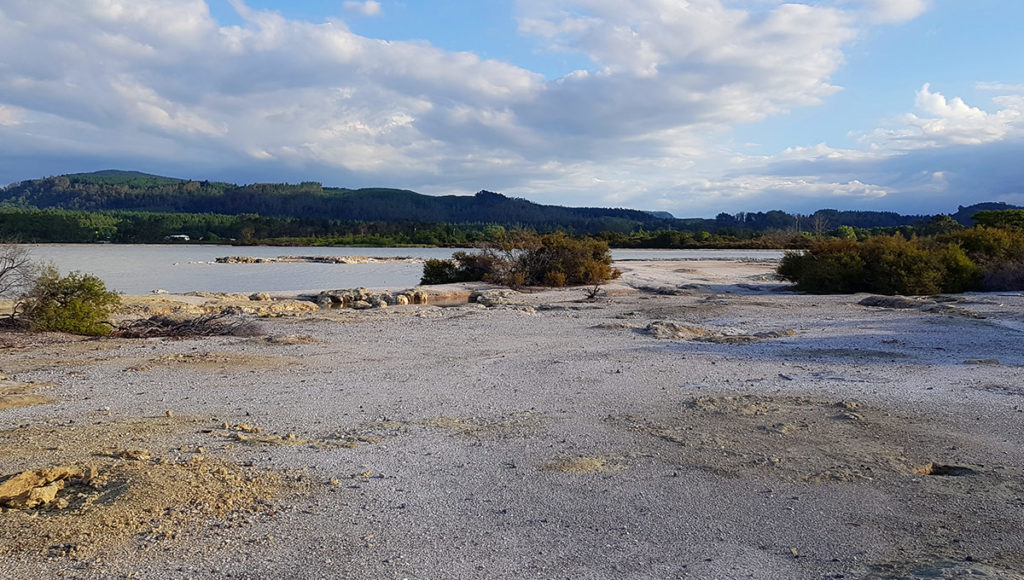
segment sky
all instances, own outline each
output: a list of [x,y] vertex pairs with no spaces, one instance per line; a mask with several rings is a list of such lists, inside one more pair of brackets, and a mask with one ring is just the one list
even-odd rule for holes
[[542,203],[667,211],[681,217],[712,217],[720,212],[783,210],[804,213],[826,208],[914,213],[954,213],[958,206],[991,200],[1024,205],[1024,36],[1018,33],[1024,6],[1019,0],[477,0],[0,0],[0,184],[58,174],[115,169],[238,183],[319,181],[328,187],[398,187],[429,194],[471,194],[483,189]]

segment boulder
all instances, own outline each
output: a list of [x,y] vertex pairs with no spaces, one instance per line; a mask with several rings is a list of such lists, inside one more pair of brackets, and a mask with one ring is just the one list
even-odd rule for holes
[[83,477],[83,472],[79,469],[71,467],[54,467],[23,472],[12,477],[0,484],[0,505],[15,509],[27,509],[50,503],[54,501],[58,492],[64,488],[66,480]]
[[520,304],[522,300],[519,300],[520,294],[514,290],[506,289],[492,289],[488,290],[478,290],[471,293],[469,297],[469,302],[474,302],[489,307],[499,305]]
[[712,334],[704,328],[667,321],[652,321],[645,329],[647,333],[659,339],[678,340],[687,340],[704,339]]

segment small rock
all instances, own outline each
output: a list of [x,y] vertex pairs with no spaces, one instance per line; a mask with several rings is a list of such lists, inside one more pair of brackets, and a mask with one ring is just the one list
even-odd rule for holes
[[989,358],[983,359],[978,358],[974,359],[968,359],[963,362],[964,365],[999,365],[1002,363],[997,359],[993,359]]
[[911,309],[919,307],[927,303],[923,300],[898,296],[874,296],[868,296],[857,303],[863,306],[897,309]]

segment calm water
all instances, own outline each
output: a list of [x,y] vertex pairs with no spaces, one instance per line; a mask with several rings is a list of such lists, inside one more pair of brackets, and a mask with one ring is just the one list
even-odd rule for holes
[[[144,294],[159,288],[175,293],[199,290],[221,292],[290,291],[367,287],[409,287],[417,284],[422,273],[422,262],[403,262],[352,264],[281,263],[259,264],[213,264],[216,258],[226,256],[274,257],[283,256],[350,256],[436,258],[449,258],[456,249],[446,248],[243,247],[191,245],[28,244],[34,260],[51,262],[64,273],[76,270],[98,276],[112,289],[129,294]],[[782,251],[764,250],[612,250],[613,258],[619,260],[765,258],[781,258]]]

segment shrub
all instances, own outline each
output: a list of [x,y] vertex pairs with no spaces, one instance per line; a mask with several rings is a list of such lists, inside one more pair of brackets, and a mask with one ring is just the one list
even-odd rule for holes
[[876,236],[862,243],[859,247],[864,264],[863,291],[889,295],[897,294],[910,295],[934,294],[943,291],[942,282],[944,271],[939,253],[928,251],[915,241],[911,242],[900,236]]
[[522,253],[519,260],[520,270],[525,274],[526,284],[556,286],[596,284],[617,277],[619,273],[610,266],[612,262],[609,248],[606,242],[587,238],[575,239],[561,233],[542,236],[539,245]]
[[423,274],[420,283],[424,285],[452,283],[458,281],[459,273],[459,266],[454,260],[448,259],[427,259],[424,264]]
[[103,281],[92,275],[75,272],[62,277],[54,266],[44,267],[33,286],[22,299],[18,307],[19,317],[30,329],[38,331],[56,331],[93,336],[109,334],[112,327],[104,322],[120,303],[120,295],[107,290]]
[[611,267],[611,256],[607,242],[590,239],[575,239],[561,233],[538,236],[531,234],[518,233],[505,235],[482,247],[478,253],[456,252],[451,260],[428,260],[425,264],[421,284],[451,283],[482,280],[515,288],[527,285],[557,286],[598,284],[617,277],[621,273]]
[[953,233],[947,236],[940,236],[939,240],[961,247],[968,258],[983,269],[983,275],[978,289],[989,291],[1024,290],[1024,231],[990,227],[976,227]]
[[783,279],[793,281],[798,290],[815,294],[834,293],[851,293],[861,291],[860,287],[864,276],[864,262],[857,248],[857,242],[846,240],[834,240],[815,243],[810,249],[804,252],[786,252],[776,272]]
[[937,238],[939,242],[959,244],[972,260],[984,265],[1024,258],[1024,232],[988,227],[977,227],[951,233]]
[[942,292],[962,292],[976,287],[982,278],[982,269],[956,244],[940,244],[932,241],[910,240],[897,236],[875,236],[862,243],[849,240],[833,240],[816,243],[805,253],[787,252],[777,270],[778,276],[794,282],[798,290],[816,294],[868,292],[883,294],[921,295]]

